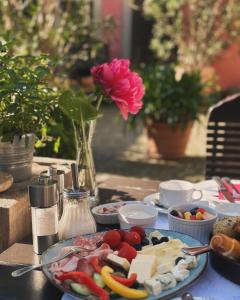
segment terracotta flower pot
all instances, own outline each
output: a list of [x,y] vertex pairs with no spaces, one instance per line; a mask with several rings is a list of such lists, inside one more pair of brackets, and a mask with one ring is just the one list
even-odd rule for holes
[[148,139],[148,156],[151,158],[174,159],[176,159],[184,157],[187,144],[191,131],[194,122],[188,122],[184,128],[180,127],[181,126],[172,127],[165,123],[157,122],[148,119],[143,122],[147,131]]

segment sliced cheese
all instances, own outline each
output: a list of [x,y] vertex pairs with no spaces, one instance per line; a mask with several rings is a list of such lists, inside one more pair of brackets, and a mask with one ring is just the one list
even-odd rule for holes
[[129,270],[130,266],[130,264],[126,258],[123,258],[118,256],[114,254],[108,254],[107,256],[107,260],[116,265],[121,267],[127,271]]
[[135,258],[135,259],[140,260],[144,260],[146,264],[148,262],[150,262],[151,263],[153,259],[155,261],[156,259],[154,255],[149,255],[138,253],[136,257]]
[[128,272],[128,277],[130,277],[132,273],[136,273],[137,275],[137,281],[142,284],[147,280],[150,279],[155,272],[156,270],[156,259],[154,256],[150,255],[142,255],[138,256],[138,254],[136,258],[132,260],[130,267],[129,274]]
[[162,274],[166,273],[170,271],[172,267],[172,263],[168,262],[164,263],[162,263],[157,266],[157,272],[158,274]]
[[172,239],[167,242],[145,248],[138,252],[138,255],[149,255],[154,256],[156,257],[156,261],[158,268],[160,274],[170,272],[171,270],[175,265],[175,261],[177,257],[183,257],[185,256],[181,249],[187,245],[178,239]]

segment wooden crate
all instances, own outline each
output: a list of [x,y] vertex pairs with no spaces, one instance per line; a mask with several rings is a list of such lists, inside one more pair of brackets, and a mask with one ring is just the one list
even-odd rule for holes
[[[7,248],[16,242],[17,242],[28,236],[31,232],[31,217],[29,200],[28,193],[28,189],[27,189],[29,182],[23,182],[25,183],[15,185],[8,191],[0,193],[0,253]],[[47,158],[40,158],[38,157],[34,159],[33,168],[33,177],[39,175],[43,171],[47,170],[49,166],[53,166],[65,171],[66,175],[65,178],[67,186],[71,184],[70,172],[69,165],[72,161]]]

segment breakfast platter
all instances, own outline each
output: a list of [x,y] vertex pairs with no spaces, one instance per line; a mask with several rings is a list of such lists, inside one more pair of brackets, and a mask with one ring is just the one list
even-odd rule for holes
[[[46,276],[56,287],[81,299],[88,299],[92,297],[92,294],[98,294],[98,299],[115,299],[119,300],[133,297],[138,298],[144,298],[149,300],[162,299],[169,299],[198,279],[204,271],[207,265],[207,254],[202,254],[196,258],[185,254],[180,250],[185,246],[199,246],[202,244],[190,236],[169,230],[144,229],[139,226],[135,226],[130,231],[116,230],[111,230],[106,232],[83,236],[61,241],[51,247],[42,254],[42,263],[47,262],[74,246],[78,246],[84,250],[59,262],[43,268],[43,271]],[[94,287],[89,285],[87,291],[82,289],[82,282],[86,282],[91,279],[94,284]],[[134,241],[137,242],[138,247],[132,246]],[[96,284],[101,289],[94,290]],[[98,259],[98,265],[96,262],[96,256]],[[86,279],[80,279],[82,277]]]

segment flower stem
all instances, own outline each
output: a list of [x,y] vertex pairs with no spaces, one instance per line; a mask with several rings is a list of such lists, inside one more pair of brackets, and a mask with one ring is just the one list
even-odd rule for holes
[[89,173],[91,184],[91,188],[95,189],[94,188],[94,184],[93,171],[93,167],[92,165],[90,156],[88,148],[88,138],[86,136],[86,131],[85,125],[87,124],[83,121],[82,114],[81,116],[81,125],[82,129],[83,145],[84,149],[86,158],[86,161],[89,169]]
[[99,111],[101,103],[102,103],[103,99],[103,95],[100,94],[97,98],[97,102],[96,107],[97,111]]

